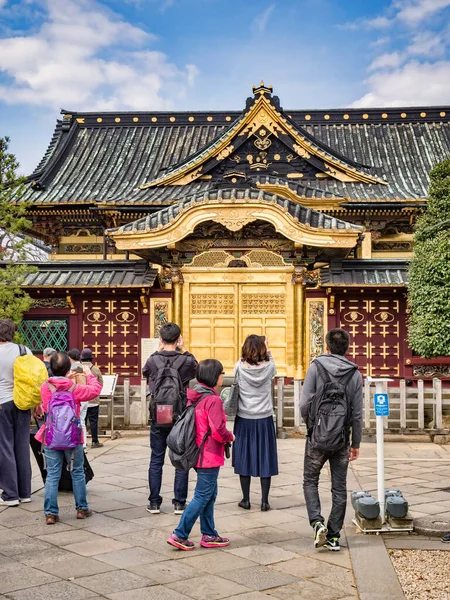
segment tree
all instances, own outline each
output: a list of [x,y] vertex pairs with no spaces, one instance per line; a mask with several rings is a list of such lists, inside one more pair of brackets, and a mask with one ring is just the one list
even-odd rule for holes
[[17,170],[19,165],[14,154],[8,152],[9,144],[9,137],[0,138],[0,295],[0,318],[9,318],[19,324],[24,313],[30,308],[32,301],[30,297],[21,287],[24,283],[27,275],[35,269],[25,264],[18,264],[18,261],[26,260],[26,245],[28,241],[22,233],[32,225],[25,215],[29,204],[18,202],[24,191],[25,178],[17,176]]
[[436,165],[430,173],[430,188],[427,209],[417,222],[414,240],[414,257],[411,262],[409,272],[410,280],[408,294],[408,301],[411,314],[408,325],[408,339],[413,350],[422,357],[429,358],[440,356],[450,356],[450,159]]

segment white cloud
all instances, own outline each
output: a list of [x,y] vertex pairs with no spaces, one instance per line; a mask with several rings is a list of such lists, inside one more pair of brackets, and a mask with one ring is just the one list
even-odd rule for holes
[[184,93],[185,88],[192,85],[198,72],[195,65],[188,65],[181,69],[170,62],[165,54],[147,48],[156,41],[156,37],[130,24],[92,0],[65,0],[63,11],[59,0],[45,0],[46,20],[37,33],[0,39],[0,68],[9,78],[12,83],[0,85],[0,99],[9,104],[20,103],[81,110],[116,109],[164,109],[172,106],[170,98]]
[[441,33],[428,31],[422,31],[418,33],[413,37],[412,42],[407,48],[407,52],[412,55],[418,55],[432,57],[438,57],[444,54],[450,38],[450,32],[448,28],[446,32]]
[[378,72],[370,76],[367,82],[370,91],[357,101],[353,103],[353,107],[376,107],[436,105],[450,104],[450,61],[441,61],[434,63],[423,63],[412,61],[400,68],[388,72],[384,71]]
[[370,71],[381,69],[388,69],[395,68],[399,66],[401,62],[401,56],[396,51],[392,53],[385,53],[375,58],[369,66],[368,69]]
[[390,38],[386,36],[387,37],[383,37],[379,38],[370,44],[370,46],[375,48],[378,47],[386,45],[390,42]]
[[450,0],[398,0],[394,2],[394,6],[398,9],[397,19],[411,25],[417,25],[427,18],[444,9],[450,6]]
[[257,15],[253,21],[252,25],[252,29],[254,33],[262,34],[266,30],[270,17],[274,10],[277,4],[270,4],[263,12]]

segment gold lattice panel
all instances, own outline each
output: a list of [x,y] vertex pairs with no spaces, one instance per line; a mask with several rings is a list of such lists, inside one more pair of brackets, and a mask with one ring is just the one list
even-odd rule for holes
[[245,256],[250,260],[252,264],[257,263],[263,267],[274,267],[285,266],[282,256],[270,251],[262,249],[255,249],[248,252]]
[[259,314],[264,315],[271,314],[276,315],[285,314],[286,310],[286,302],[284,294],[244,294],[242,296],[242,314]]
[[194,267],[213,267],[219,263],[227,264],[229,260],[233,258],[228,252],[221,250],[211,250],[198,255],[193,260],[190,266]]
[[191,294],[191,315],[209,315],[213,314],[226,315],[230,315],[234,314],[234,294]]

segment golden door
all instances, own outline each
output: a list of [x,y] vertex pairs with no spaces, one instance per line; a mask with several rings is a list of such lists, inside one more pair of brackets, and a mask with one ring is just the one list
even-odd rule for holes
[[249,334],[267,335],[279,375],[287,374],[290,352],[288,341],[289,322],[293,312],[292,285],[287,288],[286,283],[265,283],[261,282],[249,283],[188,283],[190,276],[185,279],[183,309],[183,329],[191,351],[199,361],[206,358],[215,358],[221,361],[227,374],[231,374],[234,366],[240,355],[243,342]]

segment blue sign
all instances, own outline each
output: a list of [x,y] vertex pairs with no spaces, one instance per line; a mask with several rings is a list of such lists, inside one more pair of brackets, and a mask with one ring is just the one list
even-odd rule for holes
[[374,396],[374,400],[375,416],[380,416],[382,417],[389,416],[390,413],[389,408],[389,401],[388,394],[380,393],[375,393]]

